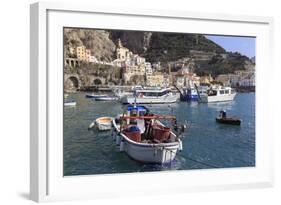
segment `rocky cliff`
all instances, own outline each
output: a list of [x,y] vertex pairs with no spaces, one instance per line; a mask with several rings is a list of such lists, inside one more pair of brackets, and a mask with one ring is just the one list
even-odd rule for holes
[[[115,54],[116,44],[119,38],[121,40],[123,45],[128,48],[134,53],[145,57],[147,61],[152,63],[157,62],[161,62],[163,66],[168,62],[178,60],[187,57],[191,57],[190,51],[192,50],[215,54],[208,60],[195,60],[195,71],[200,75],[210,74],[215,76],[219,74],[230,73],[240,69],[246,69],[255,65],[249,58],[238,53],[228,53],[220,46],[208,39],[204,35],[198,34],[164,33],[155,32],[135,31],[107,30],[82,29],[66,28],[64,32],[64,42],[66,54],[67,57],[75,57],[75,53],[71,53],[71,48],[83,45],[90,49],[92,54],[99,60],[110,62],[116,58]],[[224,58],[222,54],[226,54]]]
[[70,48],[77,48],[75,47],[84,45],[87,48],[91,50],[91,54],[95,56],[98,60],[106,61],[109,62],[115,59],[115,44],[110,37],[110,33],[104,30],[82,29],[65,28],[64,33],[64,43],[67,57],[76,57],[75,54],[76,53],[72,54]]

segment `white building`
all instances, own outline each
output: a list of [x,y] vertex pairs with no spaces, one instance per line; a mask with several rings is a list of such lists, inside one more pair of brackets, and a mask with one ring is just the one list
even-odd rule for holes
[[250,86],[255,86],[255,74],[253,73],[252,75],[247,78],[243,79],[240,81],[239,80],[239,85],[242,86],[247,86],[245,87]]
[[136,65],[140,65],[145,63],[145,58],[142,57],[136,54],[133,56],[133,59]]
[[149,62],[145,62],[144,66],[145,64],[145,71],[146,75],[152,75],[153,71],[152,70],[151,63]]
[[98,63],[98,61],[96,57],[94,56],[90,56],[89,62]]

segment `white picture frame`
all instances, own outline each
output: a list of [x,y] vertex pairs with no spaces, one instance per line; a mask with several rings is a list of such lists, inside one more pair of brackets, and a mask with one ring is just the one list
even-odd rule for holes
[[[98,8],[94,5],[61,3],[42,3],[31,4],[30,27],[30,58],[31,70],[30,75],[31,79],[30,86],[30,116],[31,120],[30,135],[30,198],[36,202],[45,201],[79,199],[83,198],[88,199],[103,197],[149,194],[213,190],[273,186],[273,134],[269,123],[272,117],[267,111],[273,109],[270,102],[266,100],[268,94],[267,90],[273,87],[270,80],[273,73],[268,73],[266,68],[272,68],[273,32],[273,19],[268,17],[260,17],[175,11],[146,10],[115,8]],[[62,170],[62,130],[61,126],[63,97],[60,96],[63,85],[63,70],[62,33],[62,26],[71,27],[82,27],[115,29],[146,30],[187,32],[187,26],[192,33],[202,33],[257,36],[257,47],[256,60],[257,64],[256,113],[256,166],[252,168],[215,169],[150,173],[138,173],[68,177],[63,177]],[[146,184],[153,179],[153,183]],[[262,109],[268,106],[268,110]],[[267,123],[262,119],[268,119]]]

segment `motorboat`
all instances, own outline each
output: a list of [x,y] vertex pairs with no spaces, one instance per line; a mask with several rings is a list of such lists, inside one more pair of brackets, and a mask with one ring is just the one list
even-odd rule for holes
[[[113,127],[113,131],[112,135],[121,152],[125,152],[131,158],[137,161],[144,163],[170,163],[176,157],[177,151],[181,151],[183,148],[181,139],[183,136],[184,129],[184,125],[180,126],[177,126],[175,116],[160,116],[151,114],[148,109],[144,106],[140,105],[128,105],[124,113],[119,115],[112,121]],[[170,120],[175,123],[173,129],[164,125],[160,120]]]
[[120,99],[125,96],[132,95],[133,95],[133,91],[125,91],[121,89],[112,89],[112,91],[116,97],[118,97]]
[[216,122],[224,124],[239,125],[241,124],[241,119],[237,118],[229,117],[226,118],[218,117],[216,118]]
[[84,96],[86,96],[86,98],[94,98],[95,99],[96,98],[105,97],[108,95],[102,94],[96,94],[92,93],[88,93]]
[[234,117],[227,117],[226,115],[226,111],[222,110],[217,118],[216,117],[216,122],[226,124],[236,125],[240,125],[241,123],[241,119]]
[[120,99],[118,97],[114,96],[106,96],[102,97],[97,97],[93,99],[96,101],[117,101]]
[[229,87],[217,86],[219,87],[212,87],[205,92],[207,93],[203,93],[199,95],[199,102],[209,103],[212,102],[217,102],[232,101],[236,95],[236,91],[233,88]]
[[72,100],[69,100],[64,102],[64,106],[76,106],[76,101]]
[[159,89],[151,89],[145,88],[147,89],[143,89],[137,90],[135,91],[134,95],[127,95],[121,98],[121,102],[124,104],[131,104],[135,103],[140,104],[158,104],[169,103],[173,103],[177,102],[178,98],[178,96],[169,89],[167,88]]
[[97,129],[102,131],[109,130],[112,128],[112,122],[113,118],[111,117],[101,117],[99,118],[98,118],[89,125],[88,129],[92,129],[96,127]]

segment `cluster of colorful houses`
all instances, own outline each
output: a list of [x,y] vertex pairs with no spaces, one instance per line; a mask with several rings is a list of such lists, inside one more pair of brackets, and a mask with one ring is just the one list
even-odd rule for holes
[[[150,62],[147,62],[145,58],[134,53],[122,45],[120,38],[116,48],[116,59],[111,62],[101,61],[91,54],[91,50],[86,48],[85,46],[79,46],[70,50],[71,52],[76,54],[77,58],[65,58],[65,63],[70,65],[73,61],[75,65],[82,61],[83,62],[91,63],[108,65],[122,68],[122,79],[125,84],[130,84],[135,77],[140,84],[148,86],[153,86],[168,87],[175,84],[178,88],[185,87],[194,87],[194,84],[198,85],[203,83],[208,84],[214,81],[223,83],[223,85],[235,87],[242,86],[255,86],[255,72],[254,68],[248,68],[250,69],[236,71],[234,74],[225,74],[219,75],[214,79],[210,76],[202,76],[200,77],[193,73],[191,68],[194,66],[194,58],[183,58],[182,61],[177,61],[176,64],[182,68],[176,72],[171,72],[171,65],[169,64],[169,68],[164,71],[161,68],[160,62],[151,64]],[[203,57],[208,59],[215,54],[208,52],[192,51],[195,56]]]

